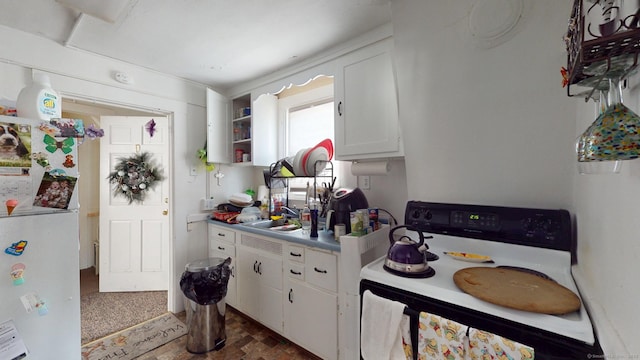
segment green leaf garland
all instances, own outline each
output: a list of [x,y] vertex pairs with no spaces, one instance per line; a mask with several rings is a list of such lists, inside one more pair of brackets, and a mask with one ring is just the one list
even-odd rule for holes
[[157,167],[151,157],[151,153],[144,152],[127,158],[120,158],[113,172],[111,172],[108,178],[111,184],[115,184],[114,191],[114,196],[121,196],[126,197],[130,205],[134,201],[142,203],[148,190],[154,188],[158,182],[164,180],[163,170]]

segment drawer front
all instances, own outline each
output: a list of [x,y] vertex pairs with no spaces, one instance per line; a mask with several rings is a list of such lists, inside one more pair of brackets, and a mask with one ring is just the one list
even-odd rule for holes
[[305,273],[306,282],[333,292],[337,292],[337,260],[335,254],[326,253],[313,250],[307,250],[306,256]]
[[210,241],[213,240],[223,241],[229,243],[235,243],[236,241],[235,235],[235,231],[228,229],[219,227],[209,224],[208,229],[208,236]]
[[288,245],[287,249],[287,253],[286,255],[288,260],[291,261],[300,263],[304,263],[305,261],[305,250],[303,247],[292,245]]
[[209,240],[209,257],[219,257],[223,256],[230,257],[234,258],[236,256],[235,245],[227,243],[228,242],[213,240]]
[[305,269],[304,265],[301,264],[289,263],[287,267],[286,266],[287,275],[291,278],[296,279],[302,281],[304,281],[305,277]]

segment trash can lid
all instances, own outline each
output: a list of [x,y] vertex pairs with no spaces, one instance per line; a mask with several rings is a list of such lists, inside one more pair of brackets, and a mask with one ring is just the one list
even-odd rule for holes
[[193,262],[189,263],[185,266],[185,270],[189,272],[197,272],[210,270],[215,268],[219,266],[224,263],[226,259],[222,258],[216,257],[212,258],[197,260]]

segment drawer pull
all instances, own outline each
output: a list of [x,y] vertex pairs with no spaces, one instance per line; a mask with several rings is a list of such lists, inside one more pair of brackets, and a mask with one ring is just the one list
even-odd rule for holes
[[258,262],[257,259],[254,263],[253,268],[255,273],[259,272],[258,271],[257,269],[258,265]]
[[258,271],[257,270],[258,274],[262,275],[261,266],[261,261],[258,265],[258,269],[257,267]]
[[318,269],[317,267],[314,267],[314,270],[319,273],[322,273],[326,274],[327,272],[327,270]]
[[290,289],[288,296],[288,299],[290,303],[293,303],[292,295],[293,291],[293,289]]
[[225,234],[223,233],[218,233],[218,236],[223,237],[225,237]]
[[302,254],[290,252],[290,255],[296,257],[301,257],[302,255]]
[[296,275],[300,275],[303,273],[295,271],[291,269],[290,268],[290,273]]
[[219,251],[220,250],[223,250],[224,252],[225,248],[224,247],[218,246]]

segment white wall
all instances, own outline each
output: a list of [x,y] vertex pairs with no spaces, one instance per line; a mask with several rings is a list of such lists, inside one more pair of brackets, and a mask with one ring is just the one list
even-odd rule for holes
[[409,197],[423,200],[536,207],[571,208],[574,134],[574,106],[560,85],[560,68],[567,61],[562,39],[570,7],[570,1],[526,1],[530,7],[521,30],[510,41],[489,49],[477,48],[463,33],[472,1],[428,1],[402,0],[392,2],[392,16],[399,88],[400,117],[404,136]]
[[[640,344],[637,340],[637,324],[640,317],[637,310],[637,305],[640,301],[640,290],[637,277],[640,272],[640,222],[637,217],[640,200],[640,160],[623,161],[621,173],[608,175],[580,175],[575,172],[574,203],[578,237],[580,270],[588,289],[589,302],[595,313],[601,339],[609,348],[604,353],[622,355],[640,355]],[[576,138],[596,119],[596,107],[591,100],[587,105],[582,98],[574,101],[579,109],[576,119]],[[634,88],[632,92],[624,91],[624,103],[636,113],[640,113],[639,101],[640,97],[640,89]],[[634,84],[639,83],[636,77]]]
[[[529,6],[522,29],[507,42],[489,49],[476,48],[461,31],[468,17],[472,1],[440,1],[394,0],[391,5],[397,58],[401,120],[405,137],[408,197],[440,201],[567,209],[574,214],[577,224],[579,272],[584,273],[583,297],[588,300],[605,353],[621,356],[640,353],[640,344],[636,341],[637,307],[640,295],[635,277],[640,271],[640,243],[638,239],[640,224],[635,217],[640,181],[640,164],[636,161],[626,163],[621,174],[612,176],[578,176],[576,168],[574,140],[594,119],[593,103],[584,106],[584,100],[569,98],[561,85],[560,68],[567,65],[563,38],[572,4],[570,0],[541,0],[524,2]],[[637,109],[637,100],[628,102]]]
[[[0,95],[15,100],[20,90],[31,82],[32,70],[42,70],[51,73],[53,87],[64,96],[88,98],[106,102],[160,110],[173,113],[173,127],[171,131],[173,138],[172,168],[174,176],[172,180],[174,201],[171,205],[174,256],[171,277],[175,287],[170,289],[169,307],[173,311],[181,311],[183,306],[182,293],[177,284],[187,262],[195,259],[188,258],[189,254],[201,254],[201,252],[190,251],[191,246],[197,248],[206,242],[206,232],[198,231],[187,232],[187,215],[200,212],[200,199],[206,196],[206,176],[202,168],[196,177],[190,175],[190,167],[199,161],[195,155],[198,148],[203,146],[206,136],[205,86],[148,70],[143,68],[78,51],[44,39],[0,26],[0,38],[6,39],[0,59]],[[115,71],[125,71],[134,79],[134,85],[126,86],[118,83],[112,78]]]

